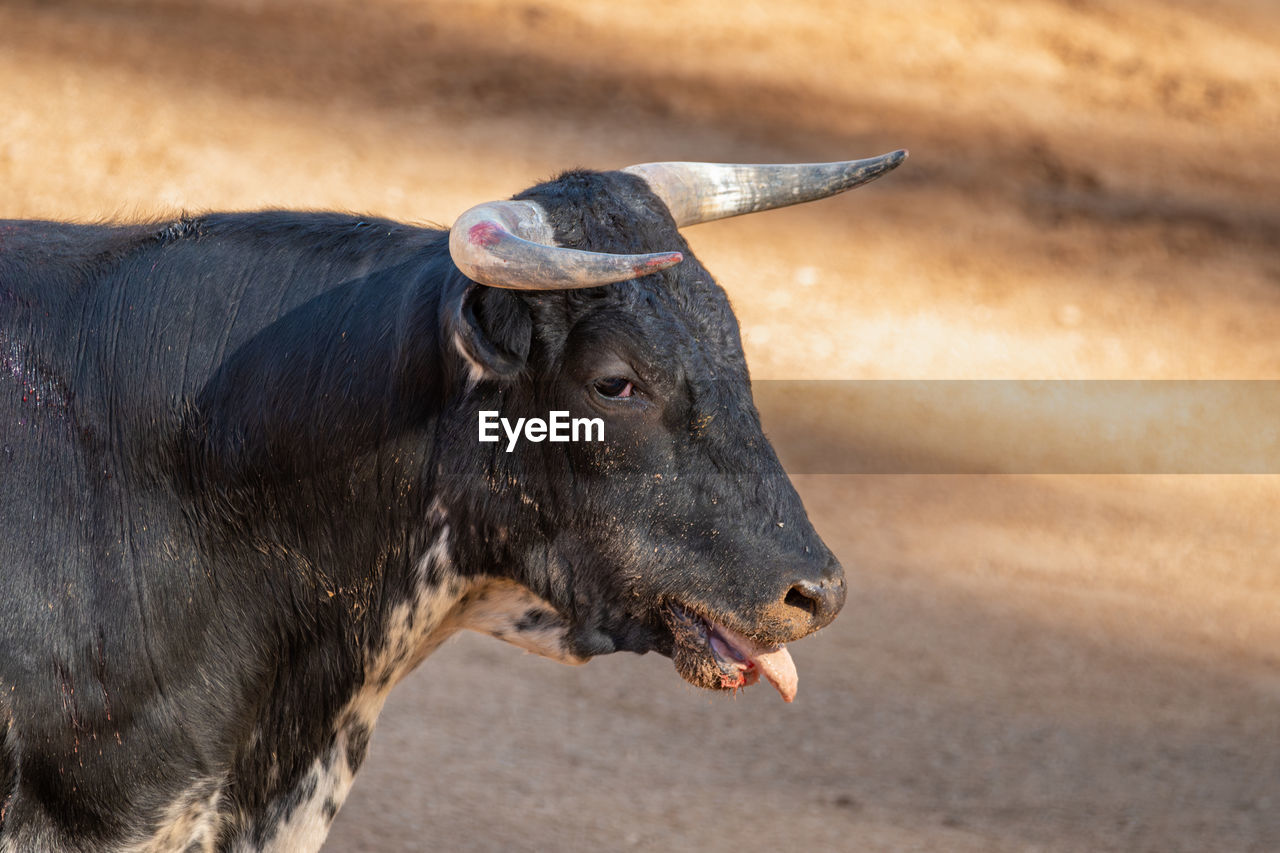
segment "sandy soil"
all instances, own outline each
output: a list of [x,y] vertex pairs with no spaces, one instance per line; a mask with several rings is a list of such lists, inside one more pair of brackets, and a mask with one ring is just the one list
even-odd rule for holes
[[[0,216],[91,220],[213,208],[331,207],[446,223],[473,202],[508,195],[567,166],[613,167],[650,160],[797,161],[863,156],[905,145],[913,158],[889,179],[830,202],[697,227],[688,237],[736,301],[755,375],[766,379],[977,378],[1280,378],[1280,16],[1271,0],[994,0],[987,2],[809,0],[678,2],[311,0],[289,4],[242,0],[44,0],[0,5]],[[729,701],[684,686],[664,658],[614,657],[569,670],[476,636],[450,643],[393,694],[361,777],[331,836],[327,850],[817,850],[1274,851],[1280,839],[1280,476],[852,476],[799,476],[813,518],[848,567],[855,594],[835,626],[793,648],[802,679],[794,707],[759,688]]]

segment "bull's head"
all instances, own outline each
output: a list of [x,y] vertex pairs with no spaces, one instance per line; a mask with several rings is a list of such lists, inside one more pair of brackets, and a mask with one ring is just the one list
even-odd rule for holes
[[[485,564],[460,569],[508,576],[559,609],[566,651],[579,658],[619,650],[668,653],[684,679],[710,689],[732,689],[766,676],[790,702],[797,678],[785,645],[830,623],[847,597],[842,568],[816,532],[764,434],[753,401],[737,323],[724,292],[691,253],[677,229],[686,225],[825,197],[873,179],[900,164],[905,151],[866,160],[799,166],[742,166],[677,163],[647,164],[609,173],[571,172],[507,201],[481,205],[463,214],[450,233],[450,252],[461,273],[448,287],[442,306],[448,339],[457,351],[460,420],[448,425],[441,481],[468,554],[483,554]],[[477,421],[481,410],[495,410],[510,421],[561,411],[605,422],[602,442],[479,444]],[[449,454],[447,443],[469,447]]]

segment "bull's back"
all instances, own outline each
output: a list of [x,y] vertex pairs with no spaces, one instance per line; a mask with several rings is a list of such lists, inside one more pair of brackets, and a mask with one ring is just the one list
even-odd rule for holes
[[[297,444],[303,424],[281,424],[277,418],[312,412],[311,420],[335,422],[338,412],[314,412],[324,399],[332,410],[341,404],[315,377],[341,373],[356,390],[385,395],[386,381],[352,382],[343,358],[392,363],[395,340],[369,341],[396,333],[370,330],[373,300],[392,307],[406,297],[394,292],[400,271],[444,250],[443,233],[348,215],[267,212],[214,215],[168,223],[116,226],[0,221],[0,565],[7,581],[0,588],[0,669],[30,658],[20,648],[48,646],[53,636],[77,643],[102,629],[90,618],[145,616],[126,586],[144,584],[152,594],[165,589],[177,564],[186,575],[197,556],[181,511],[176,454],[194,406],[204,405],[235,447],[249,454],[263,430],[274,430]],[[364,402],[350,407],[354,419],[367,422],[374,406]],[[151,608],[162,613],[168,602],[156,595]]]

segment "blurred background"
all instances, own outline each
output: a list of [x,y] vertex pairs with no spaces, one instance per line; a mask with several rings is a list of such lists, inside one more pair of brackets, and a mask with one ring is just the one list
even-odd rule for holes
[[[788,3],[565,0],[207,0],[0,2],[0,217],[93,221],[215,209],[336,208],[446,225],[472,203],[507,196],[571,166],[609,168],[662,159],[759,162],[848,159],[908,146],[912,159],[888,178],[834,200],[691,228],[685,235],[734,300],[757,379],[1280,379],[1280,8],[1271,0],[792,0]],[[793,707],[761,687],[727,700],[685,686],[665,658],[613,656],[570,670],[474,635],[449,643],[393,693],[365,765],[326,850],[1276,851],[1280,835],[1280,476],[962,476],[806,474],[795,478],[816,524],[850,571],[850,604],[832,628],[793,647],[802,682]]]

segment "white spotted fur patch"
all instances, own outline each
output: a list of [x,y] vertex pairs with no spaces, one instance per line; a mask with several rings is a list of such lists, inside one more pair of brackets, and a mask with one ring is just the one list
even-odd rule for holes
[[585,659],[573,654],[567,643],[569,624],[566,618],[547,602],[516,582],[504,579],[491,579],[469,593],[465,604],[457,616],[458,627],[490,635],[539,655],[564,663],[574,665],[585,663]]
[[[569,651],[567,640],[569,622],[550,604],[513,580],[486,577],[463,580],[454,576],[449,561],[449,531],[447,524],[417,566],[419,582],[417,596],[392,610],[382,641],[365,657],[365,682],[336,718],[335,744],[315,761],[296,789],[280,799],[275,819],[280,821],[262,851],[315,851],[322,845],[333,819],[345,799],[367,749],[369,736],[391,688],[460,628],[485,633],[545,657],[575,665],[586,661]],[[444,514],[433,504],[433,513]],[[447,578],[435,583],[431,578]]]
[[221,825],[221,817],[219,807],[223,789],[219,782],[211,781],[193,786],[176,799],[165,811],[155,832],[149,837],[124,847],[128,853],[164,853],[175,850],[209,853],[214,850]]
[[[243,841],[235,850],[239,853],[300,853],[319,850],[328,834],[332,822],[350,789],[355,773],[346,754],[351,744],[344,729],[340,731],[332,747],[315,760],[294,791],[270,808],[266,820],[276,823],[265,843],[259,846]],[[244,838],[251,838],[253,833],[247,833]],[[360,758],[364,759],[362,746]]]

